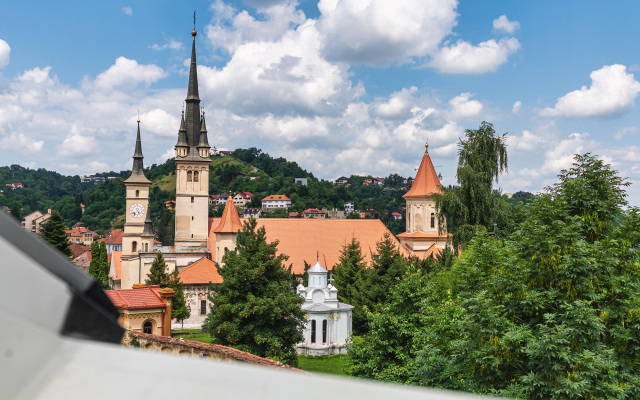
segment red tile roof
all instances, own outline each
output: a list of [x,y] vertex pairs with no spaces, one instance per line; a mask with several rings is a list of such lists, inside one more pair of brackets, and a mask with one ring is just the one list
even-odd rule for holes
[[179,273],[179,277],[183,284],[199,284],[222,283],[223,279],[218,272],[214,262],[206,258],[201,258],[201,259],[182,269]]
[[[106,237],[98,240],[98,242],[103,242],[104,240],[107,244],[114,245],[122,245],[122,240],[123,230],[119,229],[115,229],[108,233]],[[111,234],[111,237],[107,236]]]
[[121,278],[121,259],[122,251],[112,251],[111,258],[111,264],[113,267],[113,269],[110,268],[110,273],[109,277],[114,280],[120,280]]
[[283,195],[272,195],[268,196],[261,200],[263,201],[291,201],[287,196]]
[[437,193],[441,193],[442,188],[436,172],[434,168],[428,152],[425,152],[417,173],[410,190],[403,196],[405,198],[430,196]]
[[165,308],[166,306],[159,293],[160,287],[155,285],[151,285],[147,287],[134,289],[112,290],[106,290],[105,292],[112,302],[117,308],[127,309],[131,310],[136,309]]
[[69,230],[65,230],[65,233],[70,237],[83,237],[85,233],[91,234],[92,237],[99,236],[94,232],[85,227],[78,227]]
[[214,232],[225,233],[234,233],[238,231],[242,226],[237,210],[234,204],[231,195],[228,199],[223,212],[222,217],[218,225],[214,230]]
[[[304,261],[311,265],[318,261],[330,269],[337,263],[343,246],[354,237],[360,242],[362,253],[367,263],[371,263],[371,253],[376,251],[376,245],[383,237],[385,233],[390,233],[383,223],[376,219],[321,219],[281,218],[258,218],[257,223],[257,228],[265,226],[267,242],[272,242],[279,239],[278,253],[290,256],[285,265],[293,264],[293,273],[298,274],[304,273]],[[209,231],[208,248],[215,259],[216,243],[215,232]],[[392,236],[402,255],[407,256],[411,253]],[[220,218],[213,218],[212,226],[216,226]]]

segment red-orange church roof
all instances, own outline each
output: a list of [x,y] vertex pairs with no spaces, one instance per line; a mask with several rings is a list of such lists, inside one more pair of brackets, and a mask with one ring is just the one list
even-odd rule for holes
[[222,217],[219,223],[213,232],[220,233],[237,233],[241,229],[242,225],[240,220],[239,215],[233,201],[233,197],[229,196],[223,212]]
[[201,259],[182,269],[179,273],[179,277],[183,284],[192,284],[190,285],[199,284],[222,283],[223,279],[218,272],[214,262],[206,258],[201,258]]
[[403,196],[405,199],[411,197],[421,197],[430,196],[434,194],[441,193],[442,187],[427,150],[426,150],[410,190]]

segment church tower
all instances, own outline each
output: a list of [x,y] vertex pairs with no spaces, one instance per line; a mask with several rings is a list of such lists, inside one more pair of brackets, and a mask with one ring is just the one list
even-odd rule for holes
[[198,90],[195,38],[197,34],[194,28],[192,32],[193,39],[190,70],[185,110],[182,115],[181,123],[178,134],[178,140],[175,147],[176,183],[175,234],[175,247],[181,248],[188,247],[207,248],[208,226],[209,168],[211,159],[204,114],[200,112],[200,102]]
[[124,231],[122,239],[122,258],[133,258],[138,257],[138,252],[144,252],[153,251],[153,228],[150,217],[149,210],[149,192],[151,183],[144,174],[143,157],[141,148],[140,127],[140,120],[138,119],[137,137],[133,160],[132,174],[124,181],[126,193],[126,218],[124,226]]
[[428,144],[425,145],[425,152],[410,190],[403,196],[406,201],[406,232],[397,236],[401,243],[418,256],[425,252],[433,251],[435,246],[441,248],[446,246],[448,234],[439,232],[439,223],[434,199],[434,195],[442,192],[442,187],[428,152]]

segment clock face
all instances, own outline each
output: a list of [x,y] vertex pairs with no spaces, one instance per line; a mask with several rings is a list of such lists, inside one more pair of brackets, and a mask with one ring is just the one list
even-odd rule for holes
[[142,217],[143,216],[145,211],[145,207],[141,204],[139,203],[135,203],[130,206],[130,210],[129,211],[132,216],[136,218]]

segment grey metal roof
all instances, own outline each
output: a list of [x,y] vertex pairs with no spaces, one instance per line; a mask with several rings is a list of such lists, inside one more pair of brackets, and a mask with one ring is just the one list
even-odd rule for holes
[[133,157],[133,163],[132,172],[129,178],[128,177],[123,183],[132,183],[151,184],[144,174],[143,157],[141,148],[140,127],[140,120],[138,120],[137,136],[135,149]]
[[328,272],[319,262],[315,262],[317,263],[306,272],[310,273],[326,273]]

